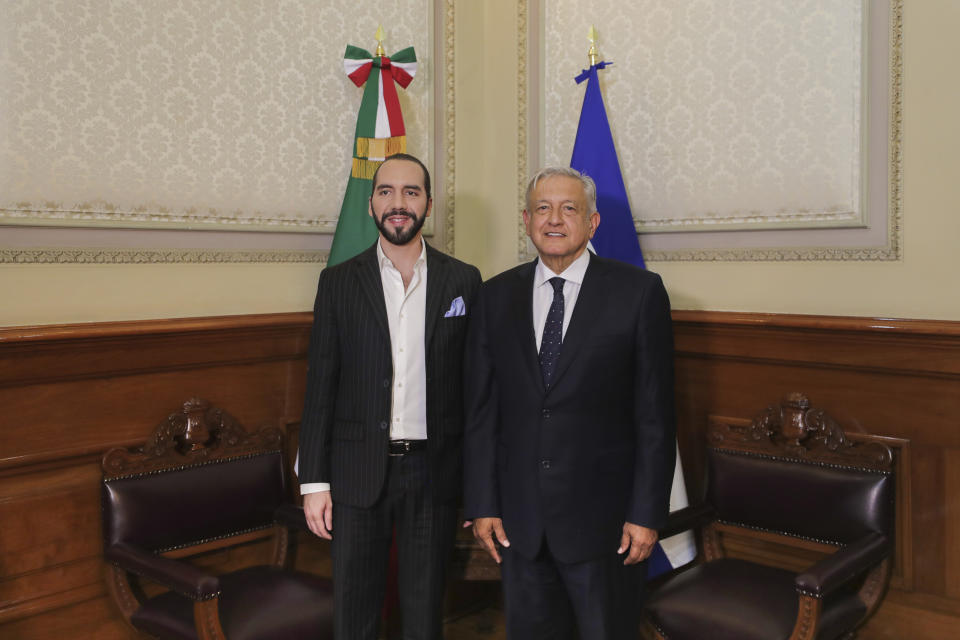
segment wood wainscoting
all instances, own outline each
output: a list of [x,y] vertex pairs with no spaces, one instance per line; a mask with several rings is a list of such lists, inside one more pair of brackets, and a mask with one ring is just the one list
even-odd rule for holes
[[[201,396],[222,407],[250,429],[269,424],[287,428],[294,449],[302,404],[311,313],[0,329],[0,638],[134,638],[105,594],[100,552],[99,459],[108,448],[142,443],[155,426],[190,396]],[[960,618],[960,323],[832,317],[676,311],[674,315],[679,436],[689,492],[694,500],[703,489],[705,433],[708,415],[749,418],[790,391],[800,391],[838,420],[845,430],[889,439],[899,448],[903,492],[898,501],[898,567],[893,586],[878,613],[862,632],[861,638],[952,638]],[[323,547],[307,544],[297,563],[303,568],[329,572]],[[223,565],[241,558],[222,558]]]
[[[300,423],[311,313],[295,313],[174,320],[0,329],[0,559],[0,638],[34,639],[60,637],[83,639],[135,638],[106,595],[101,554],[100,459],[110,447],[142,445],[152,430],[191,397],[199,396],[226,410],[248,429],[271,425],[283,428]],[[230,557],[210,559],[215,564],[233,564],[264,552],[254,546]]]
[[960,621],[960,322],[709,312],[674,311],[679,441],[691,502],[703,492],[707,417],[711,415],[751,418],[766,406],[776,404],[787,391],[799,391],[837,420],[846,431],[888,439],[898,458],[899,477],[897,564],[885,603],[858,636],[867,639],[939,639],[955,637]]

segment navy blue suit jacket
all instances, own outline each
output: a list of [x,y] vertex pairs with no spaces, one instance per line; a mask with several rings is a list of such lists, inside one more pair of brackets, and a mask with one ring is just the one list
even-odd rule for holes
[[675,458],[675,419],[673,385],[673,339],[668,296],[658,275],[622,262],[592,256],[564,340],[552,387],[546,391],[540,371],[532,317],[532,291],[536,260],[503,273],[482,285],[468,332],[465,365],[466,428],[465,435],[465,517],[501,517],[512,548],[529,558],[537,554],[544,535],[554,556],[565,562],[583,562],[617,550],[625,521],[657,529],[666,522]]

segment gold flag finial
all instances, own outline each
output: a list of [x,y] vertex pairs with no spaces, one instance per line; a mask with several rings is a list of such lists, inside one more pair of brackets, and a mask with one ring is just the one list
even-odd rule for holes
[[588,39],[591,44],[588,54],[590,65],[592,66],[596,65],[599,58],[599,54],[596,47],[597,37],[597,32],[594,26],[592,24],[588,32]]
[[375,38],[377,41],[377,46],[375,55],[379,57],[385,55],[385,51],[382,42],[384,38],[384,33],[382,25],[378,25],[378,28],[375,34]]

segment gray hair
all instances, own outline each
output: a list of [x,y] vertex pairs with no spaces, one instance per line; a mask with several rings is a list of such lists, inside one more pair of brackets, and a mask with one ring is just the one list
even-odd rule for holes
[[532,211],[531,201],[531,197],[539,181],[554,176],[563,176],[573,178],[581,182],[587,203],[587,215],[597,211],[596,204],[596,185],[592,178],[570,167],[546,167],[541,169],[533,176],[528,185],[526,192],[526,206],[528,211]]

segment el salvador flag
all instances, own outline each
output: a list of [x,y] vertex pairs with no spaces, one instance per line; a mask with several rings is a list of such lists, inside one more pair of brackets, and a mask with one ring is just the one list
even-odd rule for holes
[[[635,228],[598,80],[598,71],[613,63],[599,62],[576,77],[577,83],[588,80],[571,161],[571,167],[593,178],[597,188],[597,208],[601,215],[601,222],[592,240],[592,248],[597,255],[620,260],[641,267],[645,266]],[[686,531],[658,542],[648,562],[648,579],[691,562],[697,554],[693,533]],[[687,507],[688,501],[678,449],[670,502],[670,512]]]

